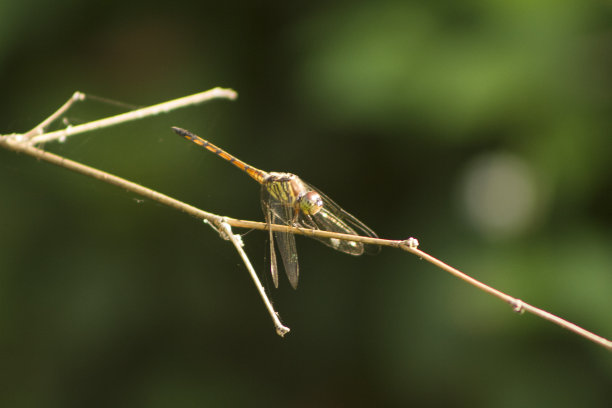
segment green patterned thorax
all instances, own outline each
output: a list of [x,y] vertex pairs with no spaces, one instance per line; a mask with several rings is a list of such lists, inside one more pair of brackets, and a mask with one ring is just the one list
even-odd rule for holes
[[288,206],[295,207],[298,202],[299,198],[307,192],[307,190],[300,178],[293,174],[289,173],[283,173],[271,172],[264,181],[264,186],[272,198],[279,202],[283,203]]
[[271,200],[284,207],[291,210],[292,224],[296,223],[300,213],[301,213],[311,221],[310,217],[320,212],[323,207],[323,201],[320,195],[316,191],[312,191],[298,176],[290,173],[279,173],[271,172],[264,180],[263,184]]

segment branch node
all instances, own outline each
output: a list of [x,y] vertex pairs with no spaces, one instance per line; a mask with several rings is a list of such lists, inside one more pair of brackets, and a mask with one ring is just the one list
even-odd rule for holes
[[525,310],[523,301],[519,299],[514,299],[510,302],[511,308],[512,306],[513,311],[519,314],[524,314]]
[[407,247],[411,249],[417,249],[419,245],[419,241],[415,238],[411,237],[407,239],[400,242],[400,245],[403,246]]
[[203,222],[209,225],[219,233],[221,237],[225,240],[234,242],[240,246],[240,247],[244,247],[244,243],[240,234],[233,234],[231,227],[224,216],[221,220],[219,225],[213,225],[207,220],[203,220]]

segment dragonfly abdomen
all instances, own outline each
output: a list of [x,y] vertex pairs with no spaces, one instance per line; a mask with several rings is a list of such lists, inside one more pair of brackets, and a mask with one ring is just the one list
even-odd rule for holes
[[226,160],[245,172],[259,183],[261,184],[268,175],[267,173],[251,166],[211,143],[200,137],[184,129],[176,127],[172,127],[173,131],[196,144],[205,148],[209,151]]

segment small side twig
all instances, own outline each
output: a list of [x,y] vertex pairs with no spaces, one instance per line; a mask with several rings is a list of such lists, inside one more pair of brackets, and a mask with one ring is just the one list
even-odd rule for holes
[[24,134],[25,139],[29,140],[34,136],[42,134],[47,126],[56,120],[64,114],[75,102],[84,100],[86,95],[78,91],[73,94],[71,98],[55,112],[42,122],[31,130]]
[[233,234],[231,230],[231,227],[224,217],[219,226],[220,233],[230,240],[241,257],[267,309],[272,319],[275,326],[276,332],[281,338],[291,330],[282,324],[277,313],[274,309],[270,301],[265,292],[265,290],[258,277],[251,263],[242,246],[242,241],[238,238],[241,237]]

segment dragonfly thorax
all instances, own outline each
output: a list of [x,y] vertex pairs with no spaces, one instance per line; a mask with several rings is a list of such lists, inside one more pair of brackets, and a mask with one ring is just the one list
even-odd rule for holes
[[312,191],[298,176],[290,173],[270,172],[264,180],[263,184],[270,195],[275,199],[279,201],[284,202],[294,207],[295,211],[299,211],[308,216],[317,214],[323,207],[323,201],[321,197],[316,191]]

